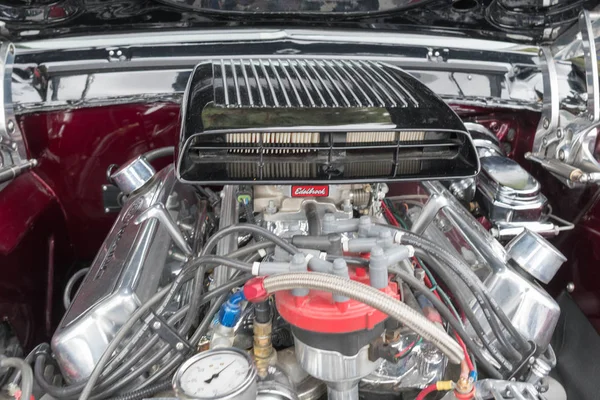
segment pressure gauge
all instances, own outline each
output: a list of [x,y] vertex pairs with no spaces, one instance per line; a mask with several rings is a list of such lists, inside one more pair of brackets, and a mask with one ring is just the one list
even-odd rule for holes
[[173,387],[178,398],[188,400],[255,400],[257,395],[256,370],[253,362],[249,355],[242,351],[234,348],[225,348],[210,350],[196,355],[185,362],[178,370],[173,379]]

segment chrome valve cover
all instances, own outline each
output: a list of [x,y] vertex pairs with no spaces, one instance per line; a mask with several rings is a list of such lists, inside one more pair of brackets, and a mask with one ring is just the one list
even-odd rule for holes
[[[174,220],[185,226],[197,227],[204,213],[192,187],[177,182],[171,166],[160,171],[150,186],[127,201],[98,254],[52,339],[52,348],[64,377],[71,383],[86,379],[114,336],[135,310],[155,293],[159,287],[170,281],[180,269],[184,258],[172,256],[177,251],[166,228],[155,219],[148,219],[138,224],[136,220],[145,210],[157,204],[162,204]],[[187,232],[188,242],[192,242],[192,232]]]

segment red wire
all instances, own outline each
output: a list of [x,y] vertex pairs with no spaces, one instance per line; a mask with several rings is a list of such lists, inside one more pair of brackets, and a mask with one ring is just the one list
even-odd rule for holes
[[435,383],[427,386],[419,392],[419,393],[415,399],[416,400],[424,400],[426,396],[433,392],[437,391],[437,386]]
[[475,369],[465,344],[461,337],[455,332],[455,336],[458,343],[464,352],[465,360],[470,371],[475,371]]
[[413,347],[416,343],[416,341],[414,341],[407,346],[407,347],[400,351],[394,356],[397,357],[401,357],[408,353],[408,352],[412,350]]
[[397,227],[401,226],[400,225],[399,223],[393,215],[384,201],[381,201],[381,206],[387,218],[391,224]]

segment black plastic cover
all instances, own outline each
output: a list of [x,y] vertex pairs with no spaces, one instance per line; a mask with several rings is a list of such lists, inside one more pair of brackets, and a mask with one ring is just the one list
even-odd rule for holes
[[470,136],[459,117],[437,96],[417,80],[397,67],[379,62],[356,60],[287,58],[274,60],[255,58],[218,60],[199,64],[191,75],[184,101],[177,170],[179,178],[185,182],[218,184],[255,182],[270,183],[368,182],[394,180],[450,179],[474,176],[479,172],[479,161]]

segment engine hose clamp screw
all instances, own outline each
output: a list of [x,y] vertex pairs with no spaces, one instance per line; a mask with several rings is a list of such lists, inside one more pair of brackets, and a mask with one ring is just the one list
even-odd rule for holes
[[157,330],[161,328],[161,323],[159,321],[155,321],[152,326],[153,328],[153,329]]

